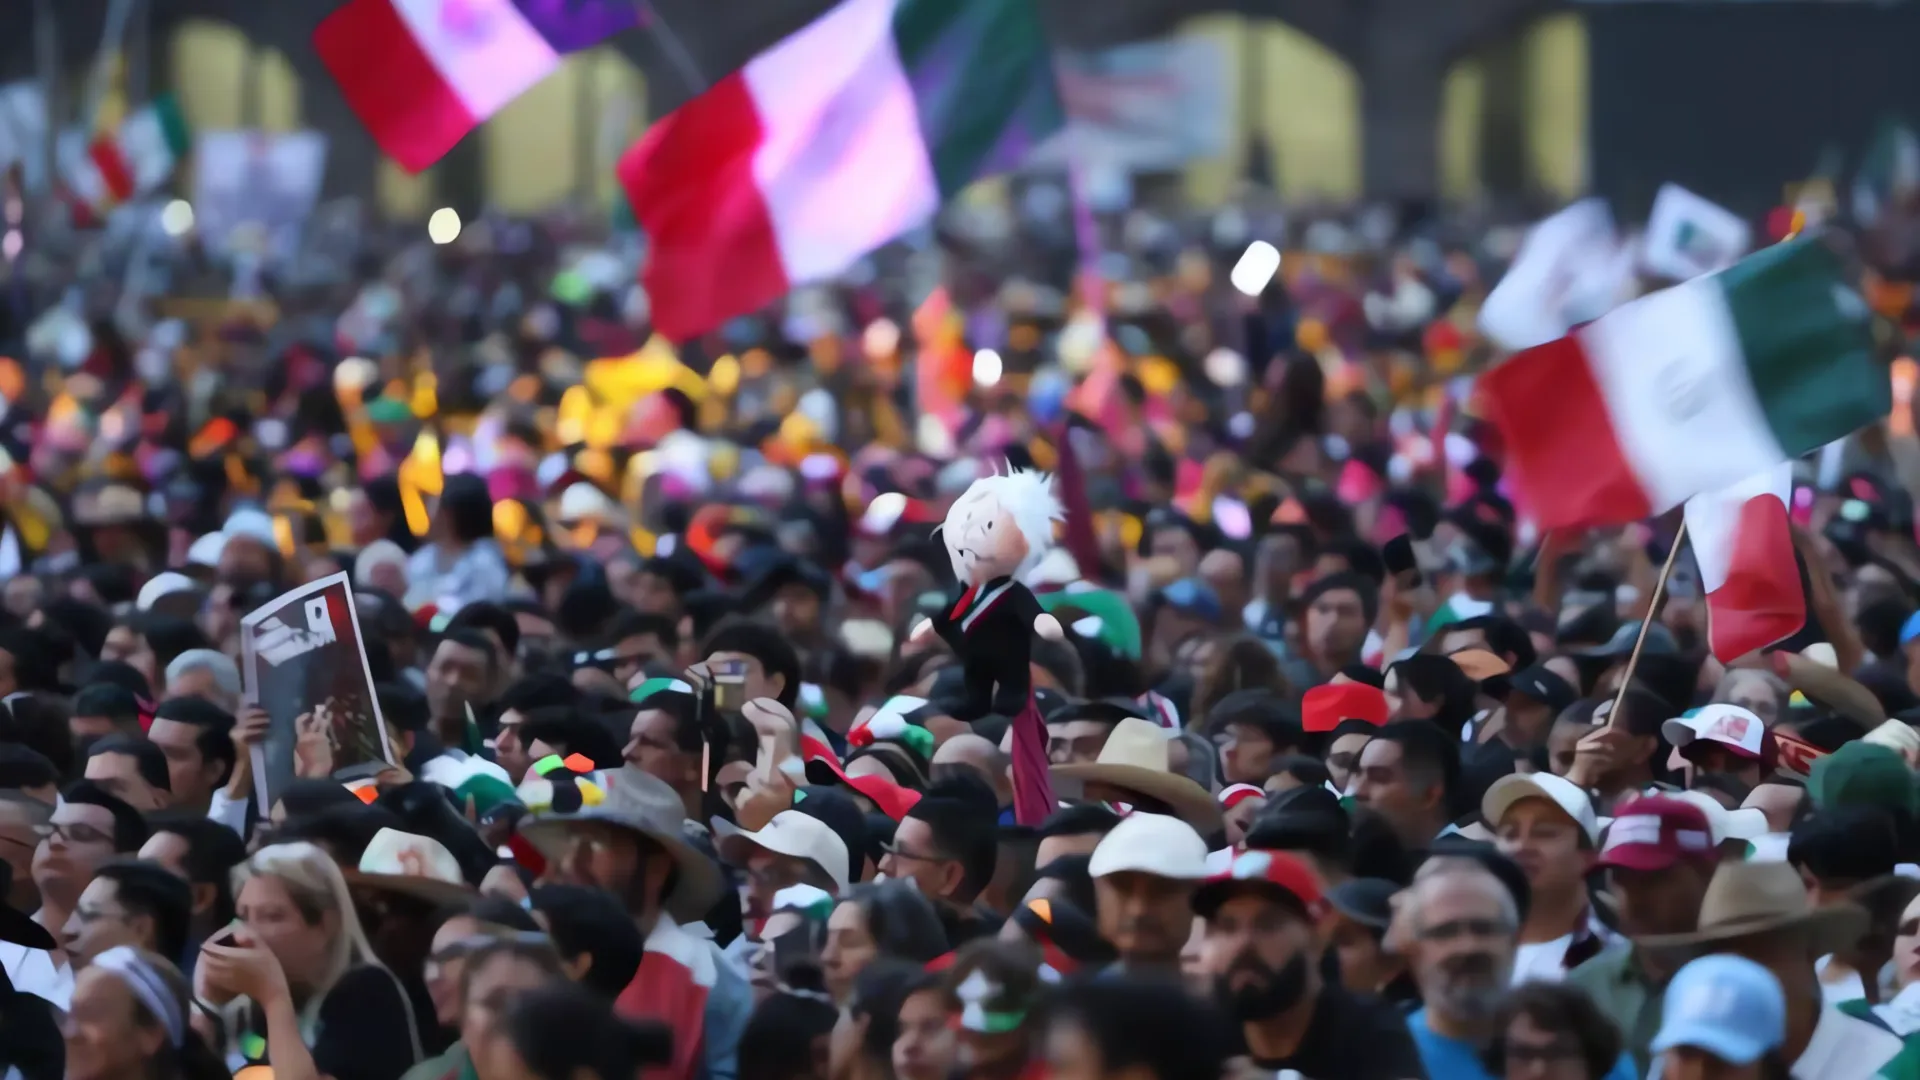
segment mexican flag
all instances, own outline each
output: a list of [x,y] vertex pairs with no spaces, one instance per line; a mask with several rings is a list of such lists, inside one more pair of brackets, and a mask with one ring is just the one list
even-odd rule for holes
[[1725,663],[1794,635],[1804,626],[1807,612],[1787,516],[1792,487],[1790,462],[1784,462],[1726,488],[1694,496],[1685,503],[1686,528],[1706,596],[1709,618],[1709,644],[1714,655]]
[[61,149],[63,175],[74,195],[94,209],[103,209],[162,188],[191,147],[189,131],[171,95],[162,95],[127,117],[115,132],[101,133],[84,142],[69,140]]
[[1507,453],[1507,469],[1525,512],[1543,529],[1632,522],[1667,510],[1698,494],[1733,485],[1885,416],[1892,406],[1889,371],[1873,357],[1866,304],[1843,280],[1839,260],[1815,239],[1801,238],[1764,249],[1728,268],[1626,304],[1566,337],[1518,354],[1481,377],[1481,413],[1497,425]]
[[845,0],[659,122],[623,157],[617,173],[652,248],[644,278],[659,333],[680,341],[762,307],[801,283],[837,275],[873,249],[930,220],[943,201],[979,177],[1008,169],[1063,122],[1037,6],[1030,0]]

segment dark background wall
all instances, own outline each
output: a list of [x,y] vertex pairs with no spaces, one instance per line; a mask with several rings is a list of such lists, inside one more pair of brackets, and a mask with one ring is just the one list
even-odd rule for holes
[[1806,179],[1828,149],[1841,151],[1846,178],[1857,165],[1880,117],[1893,112],[1920,122],[1920,5],[1812,2],[1590,4],[1583,7],[1590,39],[1592,180],[1627,218],[1643,214],[1659,184],[1668,180],[1708,193],[1738,211],[1755,215],[1780,202],[1785,184]]

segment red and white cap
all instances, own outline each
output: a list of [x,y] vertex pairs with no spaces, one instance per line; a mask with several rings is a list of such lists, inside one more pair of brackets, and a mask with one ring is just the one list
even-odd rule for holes
[[1669,719],[1662,725],[1662,735],[1686,758],[1689,745],[1702,741],[1719,744],[1739,757],[1760,762],[1764,769],[1771,770],[1777,761],[1778,751],[1777,743],[1760,718],[1749,710],[1733,704],[1715,703],[1701,708],[1691,716]]
[[1245,783],[1236,783],[1224,788],[1217,797],[1223,810],[1230,810],[1250,798],[1267,798],[1267,792],[1259,786]]
[[1194,892],[1191,903],[1195,913],[1205,918],[1211,917],[1226,900],[1240,889],[1255,889],[1297,905],[1310,917],[1317,917],[1322,909],[1324,900],[1323,886],[1317,873],[1306,861],[1286,851],[1253,850],[1237,854],[1225,871],[1208,877]]

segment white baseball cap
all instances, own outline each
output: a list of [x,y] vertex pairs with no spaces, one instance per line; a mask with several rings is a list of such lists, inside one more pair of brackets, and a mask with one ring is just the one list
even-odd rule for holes
[[1764,811],[1751,807],[1729,810],[1706,792],[1684,791],[1668,795],[1699,807],[1707,819],[1714,845],[1730,839],[1751,841],[1769,832],[1770,827]]
[[820,819],[797,810],[785,810],[777,814],[759,831],[746,831],[730,825],[721,830],[717,847],[721,855],[736,866],[744,866],[748,855],[747,848],[756,846],[767,851],[812,862],[835,883],[836,889],[845,889],[849,883],[849,855],[844,840]]
[[1723,744],[1745,758],[1764,760],[1765,724],[1757,715],[1740,706],[1724,703],[1714,703],[1701,708],[1691,716],[1668,719],[1662,726],[1662,735],[1677,749],[1683,749],[1694,742],[1703,740]]
[[140,612],[149,610],[163,597],[176,593],[191,591],[198,588],[197,583],[186,575],[171,571],[158,574],[144,584],[137,595],[136,607]]
[[1121,872],[1138,872],[1172,880],[1199,881],[1209,877],[1207,844],[1192,827],[1175,816],[1135,812],[1129,814],[1101,840],[1090,858],[1089,873],[1095,878]]
[[1600,833],[1598,818],[1589,796],[1579,786],[1564,778],[1550,773],[1510,774],[1494,782],[1483,796],[1481,814],[1488,826],[1496,830],[1508,811],[1519,801],[1530,798],[1543,798],[1555,804],[1580,827],[1589,844],[1598,844]]

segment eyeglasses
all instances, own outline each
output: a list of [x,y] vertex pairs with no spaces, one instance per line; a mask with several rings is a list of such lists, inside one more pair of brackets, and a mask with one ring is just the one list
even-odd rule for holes
[[888,843],[880,845],[884,854],[902,860],[933,863],[937,862],[952,861],[943,856],[916,853]]
[[1557,1040],[1542,1044],[1526,1044],[1507,1041],[1502,1050],[1506,1061],[1519,1064],[1550,1064],[1556,1062],[1577,1059],[1583,1056],[1579,1045],[1569,1040]]
[[111,835],[93,827],[82,823],[53,823],[36,827],[36,833],[42,838],[57,838],[68,844],[111,844],[113,839]]
[[84,906],[77,907],[74,913],[76,917],[83,926],[89,926],[102,920],[112,920],[125,921],[129,916],[125,912],[99,908],[91,908]]

